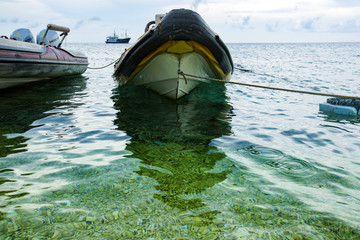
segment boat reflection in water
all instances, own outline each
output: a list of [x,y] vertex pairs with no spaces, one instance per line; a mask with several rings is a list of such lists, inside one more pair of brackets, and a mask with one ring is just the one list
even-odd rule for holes
[[[54,185],[53,181],[48,180],[45,186],[41,179],[41,174],[45,175],[49,173],[45,169],[52,169],[52,167],[43,162],[44,154],[38,157],[37,151],[41,151],[40,147],[29,153],[29,142],[33,137],[36,138],[36,134],[27,134],[34,128],[42,127],[35,122],[58,113],[55,109],[70,109],[75,108],[79,105],[73,99],[83,95],[82,91],[86,88],[86,77],[80,76],[74,76],[72,77],[63,77],[60,82],[59,79],[33,83],[21,88],[9,89],[5,91],[1,91],[0,98],[0,155],[1,161],[0,172],[1,176],[0,183],[1,187],[0,194],[0,200],[3,204],[0,213],[0,220],[3,220],[10,209],[19,208],[21,204],[15,201],[32,193],[47,189]],[[24,173],[24,168],[28,178],[24,180],[24,175],[18,173]],[[37,139],[44,145],[44,149],[46,149],[46,145],[44,141]],[[41,169],[35,173],[36,169]],[[31,166],[30,170],[27,166]],[[30,178],[33,174],[34,178]],[[55,124],[55,121],[50,124]]]
[[[55,109],[58,107],[64,108],[65,106],[69,108],[73,107],[71,99],[76,97],[80,94],[82,94],[82,90],[86,88],[86,77],[78,75],[80,76],[61,77],[62,82],[57,79],[30,84],[26,85],[22,88],[18,88],[7,90],[1,90],[0,99],[0,114],[1,118],[0,125],[0,142],[4,144],[0,144],[0,157],[5,157],[9,154],[26,151],[26,142],[28,139],[22,136],[22,134],[35,127],[34,121],[41,119],[52,114],[47,111]],[[14,133],[16,136],[10,138]]]
[[228,103],[224,92],[225,88],[223,84],[214,84],[212,89],[199,87],[191,94],[176,102],[160,96],[153,92],[144,88],[134,89],[121,88],[114,90],[113,100],[118,111],[115,123],[119,130],[125,131],[132,138],[125,149],[133,152],[130,156],[141,160],[144,165],[136,172],[140,175],[153,178],[158,182],[155,187],[158,191],[154,197],[164,202],[168,205],[183,210],[201,207],[205,205],[196,195],[211,187],[227,178],[228,171],[216,172],[211,172],[217,162],[223,159],[227,156],[210,145],[211,140],[231,133],[230,118],[232,106]]

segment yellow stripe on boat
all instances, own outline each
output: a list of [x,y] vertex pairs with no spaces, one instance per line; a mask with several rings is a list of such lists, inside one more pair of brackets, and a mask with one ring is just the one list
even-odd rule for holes
[[208,48],[194,41],[187,41],[179,40],[181,41],[170,40],[159,47],[154,51],[144,58],[142,60],[137,66],[128,79],[127,77],[126,80],[128,82],[134,78],[149,62],[157,56],[166,53],[181,54],[190,53],[194,52],[204,57],[204,58],[218,76],[219,78],[223,79],[227,79],[231,73],[224,73],[220,66],[220,65],[211,52]]
[[194,48],[189,44],[185,41],[181,40],[182,41],[170,41],[171,45],[167,50],[168,53],[172,53],[179,54],[190,53],[194,51]]

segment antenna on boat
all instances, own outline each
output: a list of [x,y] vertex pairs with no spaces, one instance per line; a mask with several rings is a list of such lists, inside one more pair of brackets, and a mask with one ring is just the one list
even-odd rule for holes
[[49,30],[51,30],[63,32],[59,35],[63,37],[62,38],[60,42],[57,47],[60,47],[62,44],[66,36],[67,36],[70,31],[70,29],[66,27],[59,26],[54,24],[48,24],[47,27],[46,31],[42,39],[40,44],[43,43],[44,43],[45,38]]

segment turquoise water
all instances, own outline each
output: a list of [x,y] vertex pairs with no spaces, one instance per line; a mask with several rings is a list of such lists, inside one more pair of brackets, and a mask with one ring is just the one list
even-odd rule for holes
[[[327,101],[325,97],[251,88],[237,85],[213,85],[210,90],[203,85],[177,103],[143,89],[119,89],[111,76],[113,67],[100,70],[88,70],[81,76],[44,81],[0,92],[0,239],[360,239],[360,117],[331,116],[319,111],[318,104]],[[314,44],[228,44],[235,66],[252,70],[248,72],[235,70],[232,81],[286,88],[359,96],[360,58],[360,43],[318,43]],[[89,57],[90,67],[104,66],[119,57],[127,45],[83,44],[68,44],[68,48],[81,51]]]

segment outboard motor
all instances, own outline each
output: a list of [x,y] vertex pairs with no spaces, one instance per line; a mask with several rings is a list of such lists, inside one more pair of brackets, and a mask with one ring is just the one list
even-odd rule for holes
[[[44,40],[43,41],[44,44],[54,46],[58,46],[60,42],[59,36],[58,35],[56,31],[52,30],[48,30],[48,31]],[[37,36],[37,43],[40,45],[46,31],[46,29],[43,29]]]
[[36,43],[35,42],[34,38],[30,30],[26,28],[18,28],[20,29],[16,29],[10,36],[11,39],[14,39],[20,41],[32,43]]

